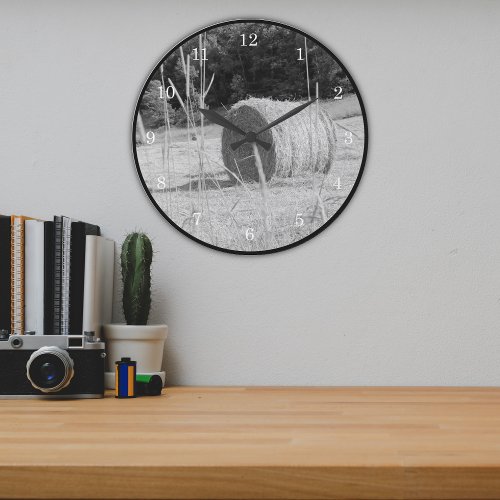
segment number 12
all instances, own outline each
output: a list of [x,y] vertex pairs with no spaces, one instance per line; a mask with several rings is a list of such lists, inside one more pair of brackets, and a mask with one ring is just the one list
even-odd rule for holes
[[[257,34],[253,33],[252,32],[249,36],[250,42],[248,45],[249,46],[257,46]],[[247,46],[245,34],[241,34],[240,36],[242,37],[242,42],[241,46]]]

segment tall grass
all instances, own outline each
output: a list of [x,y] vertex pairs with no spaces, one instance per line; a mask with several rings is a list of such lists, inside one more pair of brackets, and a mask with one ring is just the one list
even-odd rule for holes
[[[166,186],[161,192],[165,212],[178,225],[194,236],[213,245],[241,251],[259,251],[272,249],[292,243],[314,231],[328,219],[328,211],[322,193],[328,174],[319,175],[312,164],[308,174],[299,175],[293,171],[290,178],[276,178],[266,181],[258,146],[252,143],[252,156],[259,174],[258,184],[244,182],[241,175],[236,175],[227,169],[219,155],[214,154],[215,140],[220,147],[220,139],[214,139],[214,129],[220,130],[217,126],[207,123],[197,108],[206,108],[206,98],[218,75],[212,74],[207,81],[207,64],[203,57],[207,43],[206,35],[198,35],[198,56],[196,60],[179,48],[184,81],[175,83],[160,65],[161,82],[164,99],[163,113],[164,127],[160,161],[162,170],[165,174]],[[168,101],[172,94],[167,92],[168,87],[172,87],[173,95],[185,117],[186,126],[182,130],[174,126]],[[309,143],[311,154],[315,145],[311,131],[313,126],[319,127],[319,100],[308,109],[310,126]],[[310,81],[307,41],[304,37],[307,92],[310,101],[312,87],[318,99],[320,90],[317,82]],[[150,156],[153,146],[143,148],[149,164],[156,165],[156,160]],[[298,213],[308,222],[302,226],[296,224]],[[146,135],[140,126],[140,113],[138,119],[138,134]],[[198,83],[193,76],[196,68],[199,73]],[[177,84],[184,89],[184,99],[180,93]],[[187,185],[183,183],[187,172]],[[229,185],[227,179],[232,179],[233,183]],[[240,168],[236,162],[237,173]]]

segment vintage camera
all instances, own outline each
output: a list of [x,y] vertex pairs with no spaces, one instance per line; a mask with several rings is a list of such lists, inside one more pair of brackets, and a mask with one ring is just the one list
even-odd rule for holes
[[94,338],[93,334],[80,335],[10,335],[3,333],[0,337],[0,398],[102,398],[104,393],[105,349],[104,343]]

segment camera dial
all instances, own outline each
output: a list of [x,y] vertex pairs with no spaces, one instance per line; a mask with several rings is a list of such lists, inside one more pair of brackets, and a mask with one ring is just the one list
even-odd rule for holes
[[72,360],[67,351],[55,346],[45,346],[32,353],[26,365],[28,379],[35,388],[43,392],[48,393],[58,392],[69,384],[74,375],[74,365]]

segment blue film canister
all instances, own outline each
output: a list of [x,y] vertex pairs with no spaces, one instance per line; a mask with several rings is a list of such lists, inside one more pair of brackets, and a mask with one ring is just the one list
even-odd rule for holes
[[136,361],[131,361],[131,358],[122,357],[120,361],[115,361],[115,397],[120,398],[135,398]]

